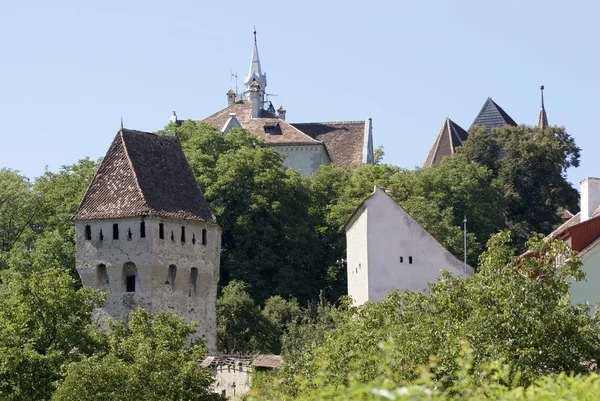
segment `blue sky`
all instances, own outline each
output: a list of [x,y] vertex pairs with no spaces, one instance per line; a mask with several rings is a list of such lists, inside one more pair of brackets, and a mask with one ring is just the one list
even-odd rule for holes
[[180,118],[202,119],[226,106],[226,92],[232,85],[230,70],[238,73],[240,86],[248,67],[252,46],[252,29],[256,25],[261,62],[268,79],[267,92],[279,95],[272,98],[276,108],[284,104],[291,122],[373,119],[375,145],[384,145],[386,162],[408,168],[422,164],[445,116],[467,129],[489,95],[519,123],[536,124],[539,107],[539,85],[544,84],[549,124],[564,125],[582,149],[582,166],[569,172],[569,179],[577,184],[585,176],[600,176],[600,160],[597,156],[600,82],[599,75],[600,6],[594,2],[536,1],[442,1],[420,2],[388,1],[207,2],[195,1],[52,1],[0,1],[0,166],[15,169],[32,178],[42,174],[46,166],[52,171],[86,156],[102,157],[117,131],[122,117],[126,128],[155,131],[166,125],[173,109]]

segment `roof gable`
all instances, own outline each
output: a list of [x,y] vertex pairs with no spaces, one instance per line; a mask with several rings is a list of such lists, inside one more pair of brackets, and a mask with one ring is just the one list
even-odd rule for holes
[[467,132],[461,127],[448,118],[446,118],[433,144],[423,165],[423,168],[435,166],[439,165],[444,157],[448,156],[455,153],[457,147],[462,145],[462,144],[468,137]]
[[491,133],[491,129],[502,127],[507,125],[516,126],[518,125],[502,108],[489,97],[488,97],[479,113],[473,122],[471,126],[485,126],[488,133]]
[[216,219],[196,182],[190,167],[176,137],[158,136],[154,134],[137,131],[122,129],[117,134],[90,185],[73,219],[83,220],[119,218],[142,216],[153,216],[202,221],[216,223]]

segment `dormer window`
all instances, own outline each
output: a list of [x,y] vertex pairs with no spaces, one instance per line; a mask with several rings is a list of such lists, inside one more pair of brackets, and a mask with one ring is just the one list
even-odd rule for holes
[[267,134],[277,135],[278,134],[282,134],[280,125],[277,121],[277,123],[265,123],[264,126],[264,132]]

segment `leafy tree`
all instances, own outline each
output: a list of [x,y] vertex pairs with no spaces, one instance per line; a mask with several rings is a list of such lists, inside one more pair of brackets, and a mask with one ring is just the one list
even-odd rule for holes
[[71,350],[78,349],[81,354],[88,355],[96,350],[100,340],[92,326],[92,312],[95,305],[102,301],[102,297],[88,288],[75,289],[74,280],[62,270],[51,268],[31,271],[27,274],[10,269],[3,271],[0,277],[0,400],[48,400],[54,388],[54,383],[62,378],[61,366],[68,361]]
[[294,297],[289,301],[277,295],[266,300],[262,313],[262,314],[270,324],[273,332],[271,339],[271,347],[269,352],[277,355],[281,353],[281,338],[288,330],[301,316],[301,310],[297,301]]
[[[352,383],[377,382],[381,379],[396,384],[412,382],[419,379],[418,366],[429,366],[432,356],[435,363],[431,370],[439,388],[450,389],[459,379],[457,374],[463,341],[467,341],[472,349],[471,384],[480,386],[486,376],[479,374],[485,367],[498,361],[507,366],[517,385],[527,385],[546,375],[567,372],[586,373],[588,368],[581,362],[598,360],[600,354],[597,321],[588,316],[588,306],[569,306],[568,293],[571,280],[584,278],[579,261],[565,243],[553,240],[546,242],[537,236],[528,244],[537,258],[518,259],[510,245],[508,233],[501,233],[490,238],[489,248],[481,257],[480,272],[465,280],[445,275],[429,286],[428,295],[417,292],[391,293],[386,300],[376,304],[368,303],[362,306],[338,309],[335,326],[316,338],[307,335],[304,342],[290,348],[303,350],[285,358],[288,362],[280,374],[277,389],[292,398],[319,387],[344,387]],[[319,332],[310,323],[304,331]],[[296,377],[306,378],[304,384],[297,382]],[[559,254],[565,262],[556,265]],[[286,336],[284,351],[289,349]]]
[[303,301],[310,299],[318,293],[319,279],[322,275],[321,246],[315,231],[316,221],[309,213],[311,201],[308,180],[292,169],[285,169],[282,164],[284,156],[265,145],[253,135],[241,129],[233,129],[225,135],[205,124],[188,121],[180,125],[170,124],[160,134],[178,136],[194,173],[224,232],[222,238],[221,283],[225,285],[232,280],[240,280],[248,283],[253,298],[261,304],[270,296],[296,297]]
[[574,211],[578,210],[578,193],[566,179],[567,168],[579,166],[580,151],[574,140],[563,127],[549,127],[543,130],[524,126],[515,127],[507,126],[492,131],[492,135],[487,135],[483,129],[477,127],[470,130],[469,138],[459,151],[469,159],[487,167],[492,171],[492,176],[504,199],[502,211],[506,216],[506,223],[520,241],[524,242],[531,232],[548,233],[561,222],[556,210],[561,207]]
[[209,391],[212,380],[208,370],[200,368],[199,363],[207,350],[202,343],[187,344],[186,338],[195,331],[194,325],[186,325],[183,320],[170,312],[158,312],[153,318],[141,308],[130,315],[129,323],[112,322],[108,336],[108,348],[105,352],[82,358],[69,364],[66,370],[66,378],[55,393],[52,399],[58,401],[74,400],[83,401],[93,401],[101,399],[122,401],[147,400],[156,401],[165,400],[224,400],[224,398]]

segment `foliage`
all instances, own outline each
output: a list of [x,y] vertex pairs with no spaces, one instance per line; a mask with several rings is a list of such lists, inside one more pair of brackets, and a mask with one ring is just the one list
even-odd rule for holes
[[205,124],[187,121],[180,125],[170,124],[160,134],[178,136],[195,175],[223,230],[221,268],[221,282],[224,286],[232,280],[240,280],[248,283],[253,298],[261,304],[272,295],[298,298],[303,302],[317,295],[321,276],[321,245],[314,229],[316,222],[309,212],[310,200],[308,180],[292,169],[285,169],[282,164],[284,156],[272,149],[267,147],[253,135],[241,129],[231,130],[225,135]]
[[[507,233],[501,233],[490,238],[489,248],[481,257],[480,272],[466,279],[454,278],[446,274],[429,286],[428,295],[417,292],[392,293],[382,302],[338,309],[333,328],[315,330],[312,323],[303,330],[319,332],[318,338],[305,337],[305,343],[291,347],[302,351],[284,355],[287,362],[274,389],[291,398],[310,393],[318,387],[342,388],[354,383],[366,383],[384,379],[401,386],[419,379],[418,366],[429,366],[431,356],[435,363],[431,370],[439,389],[448,389],[457,383],[457,359],[460,355],[462,341],[466,339],[472,348],[472,374],[469,379],[477,387],[486,379],[480,374],[486,366],[498,362],[507,366],[511,377],[515,377],[515,385],[528,385],[545,375],[563,372],[585,373],[587,368],[581,362],[598,360],[600,353],[597,322],[588,315],[588,306],[569,306],[568,293],[570,280],[583,278],[579,261],[564,242],[544,241],[536,237],[528,245],[537,258],[516,259]],[[563,262],[556,267],[555,262],[560,255]],[[289,349],[286,336],[284,351]]]
[[54,388],[54,382],[62,378],[61,366],[68,360],[71,350],[78,349],[81,354],[89,355],[97,348],[99,338],[92,325],[92,311],[95,305],[102,301],[102,297],[88,288],[75,289],[75,281],[63,270],[49,268],[33,270],[28,274],[10,269],[3,271],[0,277],[0,400],[48,400]]
[[469,138],[458,151],[469,159],[489,168],[495,183],[500,190],[504,199],[502,211],[506,216],[506,224],[522,243],[533,232],[548,233],[561,222],[556,210],[565,208],[574,212],[578,210],[578,191],[566,180],[566,172],[569,167],[579,166],[580,151],[574,140],[563,127],[549,127],[543,130],[524,126],[515,127],[507,126],[492,131],[491,136],[481,127],[475,127],[469,131]]
[[122,322],[113,322],[109,330],[107,351],[87,357],[83,357],[69,364],[66,370],[66,378],[51,399],[59,401],[74,400],[81,401],[105,399],[124,401],[145,400],[157,401],[164,400],[197,400],[207,401],[224,399],[219,395],[212,393],[209,388],[212,382],[209,371],[198,366],[207,349],[199,342],[189,345],[186,340],[195,330],[194,325],[186,325],[182,319],[170,312],[159,312],[152,317],[141,308],[130,315],[130,319],[127,325]]

